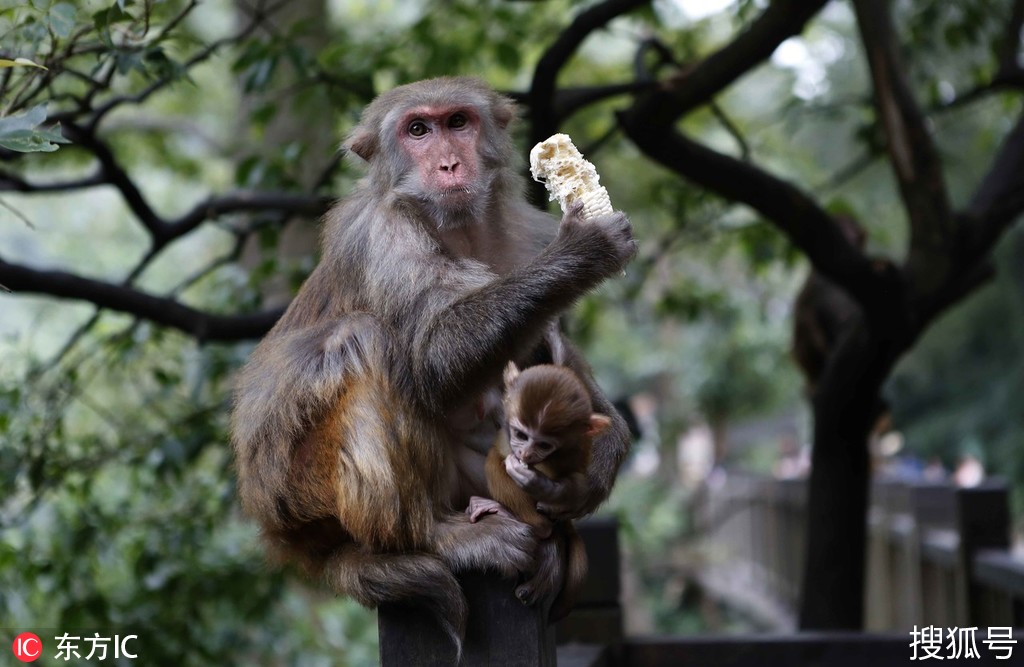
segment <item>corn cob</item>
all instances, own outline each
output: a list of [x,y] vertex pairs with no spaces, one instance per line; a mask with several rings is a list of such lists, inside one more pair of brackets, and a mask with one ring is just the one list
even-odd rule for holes
[[570,206],[577,201],[582,201],[584,206],[583,219],[609,214],[613,212],[607,190],[599,184],[599,176],[593,164],[585,160],[566,134],[556,134],[533,147],[530,154],[531,172],[535,180],[545,183],[551,200],[558,200],[563,212],[567,211]]

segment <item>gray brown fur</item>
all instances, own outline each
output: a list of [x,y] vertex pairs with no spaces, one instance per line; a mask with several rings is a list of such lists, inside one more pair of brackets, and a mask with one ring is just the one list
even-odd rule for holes
[[[531,568],[536,542],[528,525],[497,516],[472,525],[462,511],[470,494],[483,492],[483,456],[470,450],[449,416],[474,404],[498,380],[507,361],[545,356],[539,342],[544,325],[601,281],[620,272],[635,250],[628,222],[621,213],[582,223],[578,211],[558,222],[528,205],[507,126],[515,114],[512,103],[474,79],[447,78],[403,86],[380,96],[368,108],[346,145],[370,163],[367,180],[326,215],[320,262],[276,326],[257,347],[237,380],[232,435],[242,507],[260,522],[272,552],[284,560],[299,563],[339,592],[370,606],[394,600],[422,599],[437,613],[457,642],[465,624],[465,602],[451,572],[475,567],[511,574]],[[465,108],[479,116],[477,154],[461,156],[480,173],[457,208],[423,184],[423,164],[412,163],[395,118],[424,104],[432,108]],[[592,511],[607,495],[629,443],[625,425],[617,416],[589,470],[587,487],[560,491],[548,500],[578,513]],[[571,351],[569,363],[583,379],[599,411],[614,414],[580,357]]]

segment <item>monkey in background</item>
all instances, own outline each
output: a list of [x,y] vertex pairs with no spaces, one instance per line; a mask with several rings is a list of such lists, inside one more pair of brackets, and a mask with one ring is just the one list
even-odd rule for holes
[[[798,294],[794,306],[794,318],[792,355],[804,376],[808,397],[813,397],[818,381],[842,335],[861,312],[860,306],[842,289],[817,272],[812,270]],[[836,221],[847,240],[858,248],[863,249],[866,242],[866,235],[862,227],[851,216],[838,215]]]
[[516,594],[525,603],[532,604],[550,589],[560,590],[549,615],[553,621],[565,616],[575,603],[587,574],[587,556],[584,544],[570,520],[555,522],[537,510],[537,501],[510,477],[509,469],[524,466],[532,468],[550,480],[569,480],[575,484],[585,483],[585,472],[590,462],[593,440],[611,425],[610,417],[593,411],[589,394],[576,374],[561,364],[565,357],[556,330],[553,326],[549,333],[553,364],[536,365],[522,371],[510,361],[504,375],[505,395],[503,401],[505,424],[487,457],[486,473],[489,498],[472,497],[467,511],[472,522],[489,513],[508,513],[531,526],[542,543],[539,560],[529,581],[517,588]]
[[[394,601],[425,603],[460,650],[467,605],[453,573],[470,569],[494,570],[509,576],[533,570],[537,541],[531,526],[501,514],[470,522],[464,510],[471,496],[486,495],[485,459],[498,427],[476,415],[481,397],[498,384],[509,359],[527,367],[550,358],[543,327],[602,281],[620,273],[636,251],[629,220],[620,212],[583,221],[578,206],[558,221],[526,202],[520,161],[508,130],[516,114],[512,102],[473,78],[442,78],[401,86],[377,97],[345,143],[349,151],[369,163],[368,173],[355,192],[326,214],[320,262],[276,325],[258,345],[238,377],[232,419],[232,437],[242,509],[260,522],[269,549],[282,561],[297,563],[335,590],[371,607]],[[565,363],[581,380],[596,410],[611,418],[584,472],[572,480],[550,480],[526,465],[509,473],[555,520],[587,515],[606,498],[630,443],[626,426],[597,386],[581,356],[568,345]]]
[[[819,380],[840,340],[861,313],[861,307],[846,291],[812,269],[798,295],[794,305],[794,321],[792,341],[792,355],[804,376],[808,398],[813,400]],[[837,215],[835,219],[847,240],[856,247],[863,250],[867,241],[865,230],[855,219],[847,215]],[[891,418],[888,403],[881,398],[875,424],[871,434],[873,438],[891,429]]]

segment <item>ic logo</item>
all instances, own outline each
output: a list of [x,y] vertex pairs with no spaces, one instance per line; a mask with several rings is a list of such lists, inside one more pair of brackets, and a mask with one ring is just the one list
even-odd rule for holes
[[29,632],[23,632],[15,638],[12,648],[15,657],[20,661],[26,663],[33,662],[41,656],[43,648],[42,643],[39,637],[33,633]]

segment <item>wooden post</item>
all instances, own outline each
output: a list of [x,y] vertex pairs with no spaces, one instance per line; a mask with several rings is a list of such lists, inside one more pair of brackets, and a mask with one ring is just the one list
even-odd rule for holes
[[957,489],[957,518],[959,534],[959,547],[958,566],[961,578],[961,588],[968,624],[983,627],[986,621],[984,610],[984,588],[975,582],[973,574],[974,557],[979,549],[1008,549],[1009,543],[1010,517],[1008,491],[1002,482],[987,482],[978,487]]
[[937,483],[915,483],[912,496],[913,510],[921,542],[921,576],[922,584],[920,621],[925,624],[943,627],[955,627],[957,623],[957,592],[956,562],[958,557],[955,549],[950,550],[947,545],[955,544],[957,504],[956,488],[945,482]]
[[[618,542],[618,521],[612,518],[596,517],[577,522],[577,528],[586,546],[589,561],[588,576],[576,605],[571,613],[557,624],[558,642],[563,645],[568,642],[585,645],[606,647],[608,658],[614,665],[620,652],[624,634],[623,623],[623,613],[621,605],[620,554]],[[559,649],[560,657],[564,658],[563,649]]]
[[[514,596],[515,580],[501,578],[493,574],[471,572],[458,577],[469,604],[468,621],[462,661],[458,664],[464,667],[504,666],[513,667],[556,667],[554,629],[547,621],[547,605],[527,607]],[[456,665],[455,647],[428,611],[418,605],[381,605],[378,616],[381,667],[432,667]]]

